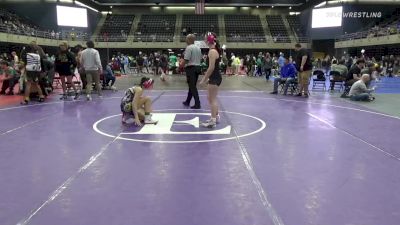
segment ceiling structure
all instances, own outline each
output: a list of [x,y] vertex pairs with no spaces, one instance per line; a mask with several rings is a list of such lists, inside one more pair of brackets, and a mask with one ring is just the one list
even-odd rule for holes
[[[205,0],[207,6],[250,6],[269,7],[273,6],[278,7],[289,7],[301,9],[304,9],[308,7],[311,7],[324,1],[325,0]],[[96,8],[100,10],[104,10],[112,6],[153,6],[157,5],[164,6],[187,6],[194,5],[195,0],[79,0],[82,2],[92,7]]]

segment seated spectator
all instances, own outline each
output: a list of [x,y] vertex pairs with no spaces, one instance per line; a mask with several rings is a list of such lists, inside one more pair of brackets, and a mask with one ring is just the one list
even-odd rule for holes
[[335,71],[338,72],[339,76],[332,76],[331,79],[331,85],[330,87],[333,92],[335,83],[336,82],[342,82],[346,80],[346,77],[348,73],[348,70],[346,66],[345,65],[345,61],[344,59],[340,59],[338,63],[336,59],[332,61],[334,62],[333,63],[331,67],[331,71]]
[[6,94],[6,90],[9,89],[7,95],[14,95],[14,94],[13,90],[15,85],[18,83],[19,77],[17,73],[13,67],[9,66],[8,62],[4,61],[0,61],[0,66],[4,76],[4,78],[2,78],[2,83],[3,81],[2,87],[0,93],[0,95],[4,95]]
[[374,88],[370,89],[367,89],[366,83],[369,82],[370,78],[370,75],[366,74],[363,74],[360,80],[356,81],[352,86],[349,93],[350,99],[353,101],[371,101],[375,99],[371,94],[375,89]]
[[[370,75],[370,81],[378,78],[378,74],[377,69],[378,65],[374,63],[370,62],[369,62],[365,68],[361,70],[361,74],[366,74]],[[366,83],[367,87],[369,86],[370,82]]]
[[397,59],[394,63],[393,70],[393,74],[396,75],[400,75],[399,73],[400,71],[400,61],[398,60]]
[[344,92],[341,97],[346,97],[348,92],[349,92],[350,88],[356,81],[360,80],[361,75],[361,71],[365,66],[365,60],[361,58],[359,59],[357,59],[356,64],[351,67],[347,75],[346,82],[345,84],[346,88]]
[[284,65],[281,69],[281,77],[275,78],[274,81],[274,88],[273,92],[270,93],[273,94],[277,94],[278,92],[278,86],[280,83],[284,83],[284,95],[288,94],[287,93],[287,90],[290,84],[295,82],[296,80],[295,76],[296,78],[297,71],[295,67],[292,63],[290,63],[288,58],[286,56]]
[[[113,72],[111,68],[112,63],[108,63],[110,64],[104,64],[102,65],[106,65],[104,69],[103,67],[103,76],[104,74],[103,83],[103,89],[107,89],[116,90],[116,87],[115,89],[114,84],[116,79]],[[110,83],[111,80],[111,85]]]

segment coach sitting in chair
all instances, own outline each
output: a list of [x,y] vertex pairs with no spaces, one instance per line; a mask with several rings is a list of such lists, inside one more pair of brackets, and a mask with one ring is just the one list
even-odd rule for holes
[[278,92],[278,85],[284,83],[284,95],[288,94],[287,93],[288,88],[290,84],[295,82],[296,80],[295,76],[296,78],[297,71],[295,67],[292,63],[290,63],[288,58],[286,56],[284,65],[281,69],[281,77],[275,78],[274,81],[274,88],[273,92],[270,93],[273,94],[277,94]]

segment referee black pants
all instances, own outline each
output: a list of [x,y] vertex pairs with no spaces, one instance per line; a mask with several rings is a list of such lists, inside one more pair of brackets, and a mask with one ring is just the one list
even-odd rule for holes
[[195,101],[195,106],[201,106],[197,87],[197,83],[201,70],[200,66],[187,66],[185,69],[187,80],[188,85],[189,87],[186,103],[190,104],[190,102],[192,98],[193,97]]

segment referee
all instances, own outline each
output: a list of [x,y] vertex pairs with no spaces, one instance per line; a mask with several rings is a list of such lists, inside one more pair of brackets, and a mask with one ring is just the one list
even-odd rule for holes
[[202,56],[201,49],[194,44],[196,38],[194,34],[189,34],[186,38],[186,42],[188,46],[186,47],[184,55],[185,63],[185,70],[187,78],[187,82],[189,87],[188,95],[186,101],[184,101],[182,105],[189,106],[192,98],[193,97],[195,101],[195,104],[189,108],[194,109],[200,109],[201,107],[199,96],[197,88],[197,83],[199,76],[201,72],[200,64]]

